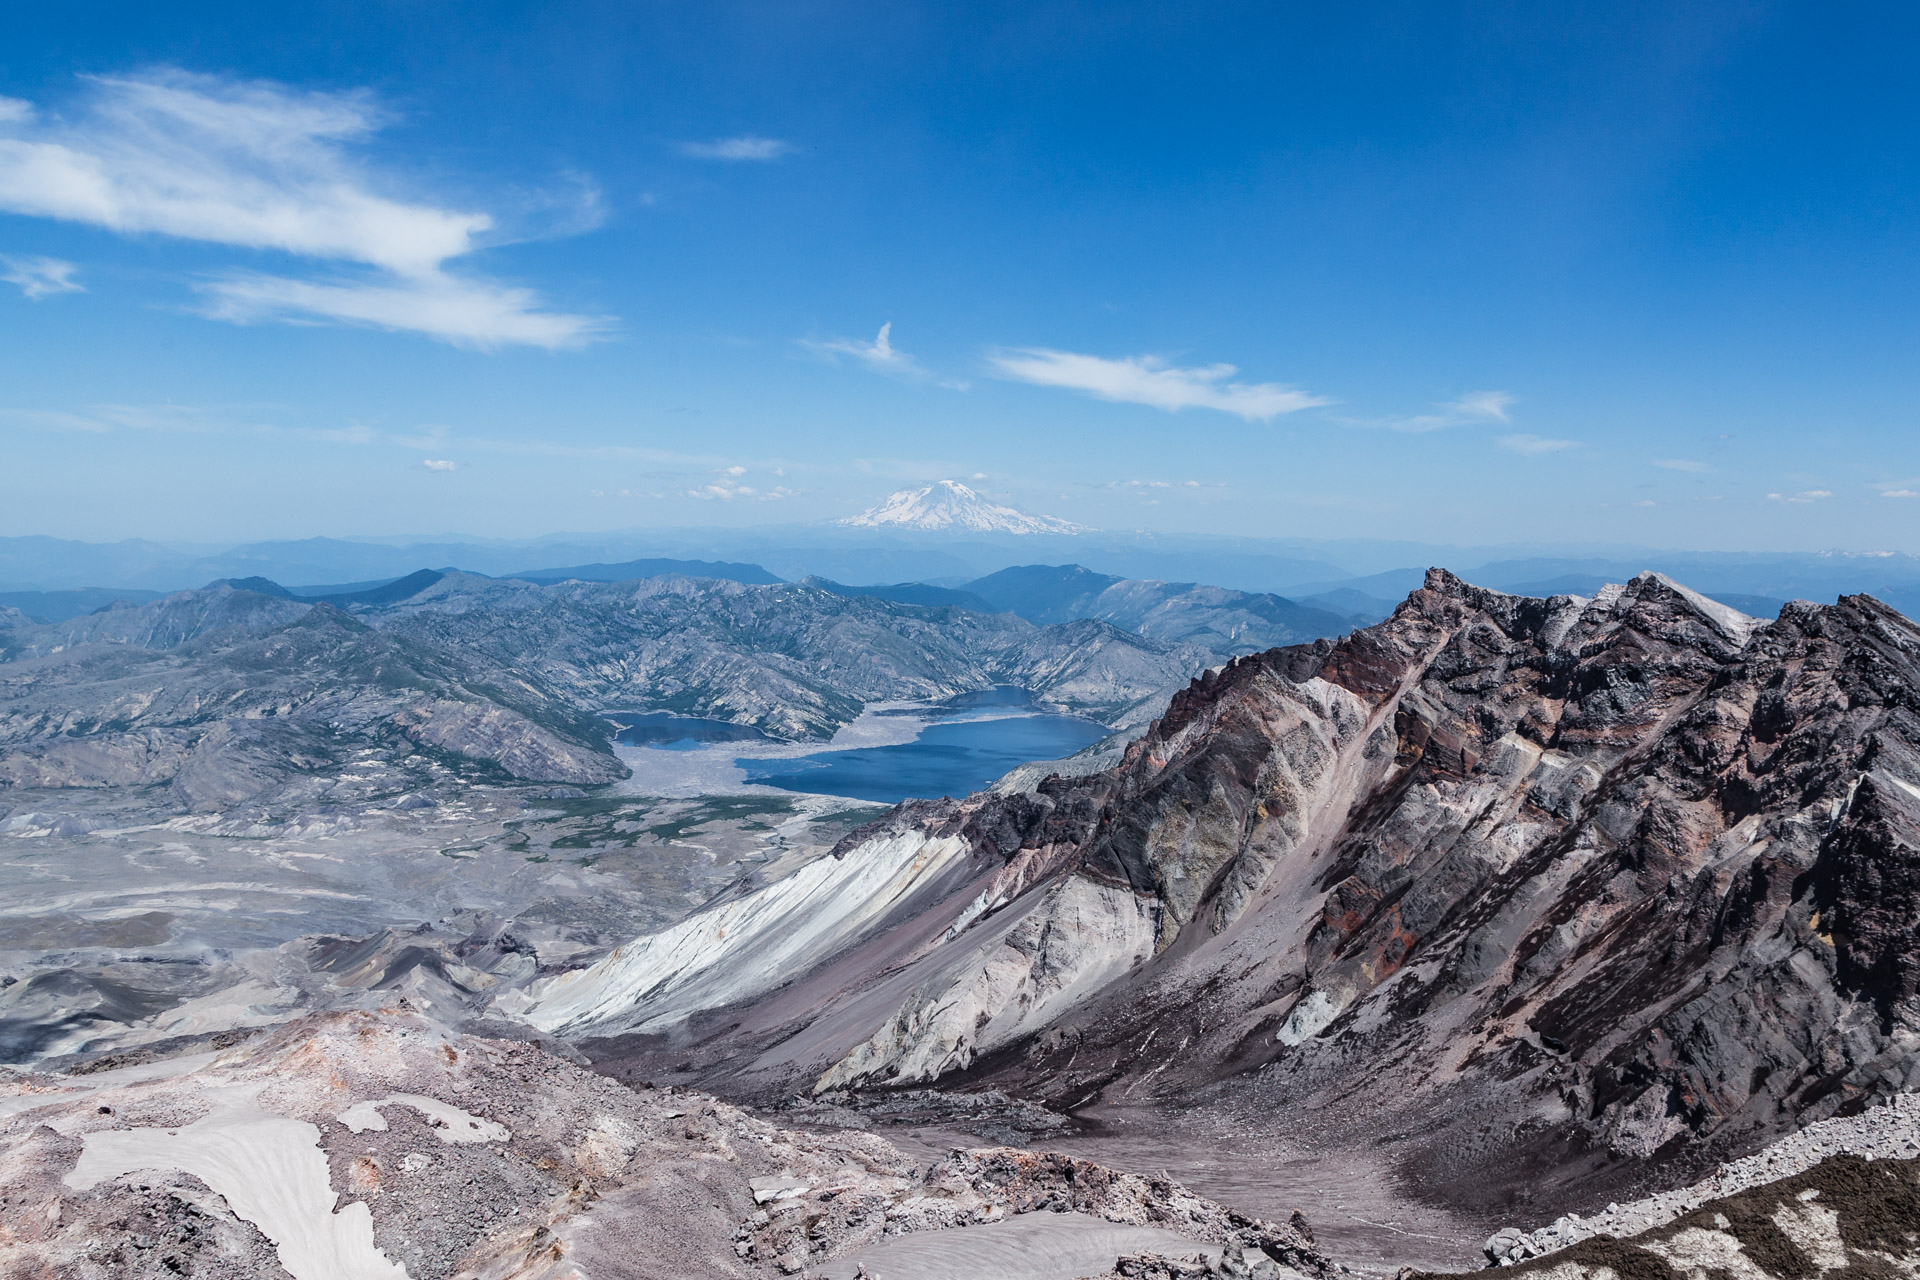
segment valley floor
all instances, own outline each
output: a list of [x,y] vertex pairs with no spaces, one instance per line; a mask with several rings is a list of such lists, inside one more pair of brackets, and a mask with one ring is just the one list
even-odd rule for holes
[[1145,1177],[1166,1175],[1196,1193],[1254,1216],[1284,1221],[1296,1210],[1311,1222],[1318,1246],[1332,1261],[1362,1275],[1391,1276],[1406,1264],[1430,1271],[1470,1271],[1485,1265],[1483,1247],[1489,1235],[1509,1220],[1455,1212],[1399,1188],[1385,1168],[1352,1151],[1318,1149],[1280,1130],[1264,1132],[1206,1111],[1167,1112],[1156,1108],[1097,1106],[1075,1115],[1079,1128],[1035,1137],[908,1121],[877,1124],[875,1130],[892,1144],[923,1159],[938,1159],[953,1150],[1015,1139]]

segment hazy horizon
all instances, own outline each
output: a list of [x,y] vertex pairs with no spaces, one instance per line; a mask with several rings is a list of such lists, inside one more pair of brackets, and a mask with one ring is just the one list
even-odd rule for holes
[[959,477],[1021,508],[1111,530],[1501,543],[1540,537],[1678,547],[1916,549],[1914,225],[1901,175],[1920,126],[1903,58],[1916,16],[1896,9],[1841,15],[1788,6],[1681,13],[1600,5],[1505,11],[1026,6],[1016,9],[834,5],[609,11],[592,6],[344,9],[333,18],[202,4],[195,15],[118,5],[21,13],[0,85],[0,421],[12,462],[0,479],[0,534],[239,542],[372,528],[528,538],[549,530],[805,523],[861,510],[908,485]]

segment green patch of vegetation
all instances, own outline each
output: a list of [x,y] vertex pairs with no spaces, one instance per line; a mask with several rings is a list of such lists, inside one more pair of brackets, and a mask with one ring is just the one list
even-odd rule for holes
[[724,821],[741,822],[744,830],[764,831],[772,829],[769,824],[751,822],[747,820],[774,815],[791,816],[795,802],[785,797],[754,796],[707,797],[696,802],[685,812],[676,817],[647,828],[647,833],[665,841],[679,840],[696,828]]
[[553,822],[568,818],[592,817],[625,812],[635,818],[646,815],[654,806],[650,803],[637,801],[632,796],[610,795],[578,798],[543,799],[538,802],[541,810],[556,810],[559,816],[550,816],[544,813],[539,817],[514,821],[530,821]]
[[587,849],[611,846],[630,848],[635,846],[643,833],[640,829],[622,830],[618,821],[590,825],[550,841],[550,849]]
[[827,828],[837,827],[851,829],[871,821],[879,814],[885,811],[886,806],[876,804],[871,806],[847,809],[820,815],[812,819],[812,825]]

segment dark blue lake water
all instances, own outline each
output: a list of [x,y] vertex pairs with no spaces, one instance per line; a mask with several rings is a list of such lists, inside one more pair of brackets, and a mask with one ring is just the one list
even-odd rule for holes
[[606,717],[621,727],[616,735],[616,741],[624,745],[681,751],[693,750],[716,743],[755,741],[767,741],[766,736],[751,727],[721,721],[654,712],[650,713],[608,713]]
[[963,717],[931,723],[914,741],[895,745],[824,752],[802,757],[736,761],[751,782],[786,789],[888,803],[905,799],[965,795],[982,789],[1021,763],[1065,757],[1108,736],[1112,731],[1099,724],[1072,717],[1048,714],[1009,715],[996,718],[964,718],[966,712],[988,707],[1028,705],[1024,692],[995,690],[944,705],[944,713]]

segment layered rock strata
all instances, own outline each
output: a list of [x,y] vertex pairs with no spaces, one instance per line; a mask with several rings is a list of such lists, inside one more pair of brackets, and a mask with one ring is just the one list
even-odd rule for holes
[[[1482,1208],[1527,1196],[1602,1196],[1656,1158],[1703,1168],[1790,1129],[1920,1084],[1920,947],[1920,631],[1870,597],[1790,607],[1763,624],[1652,574],[1588,598],[1533,599],[1480,590],[1436,569],[1388,621],[1348,637],[1241,658],[1193,683],[1113,769],[1015,794],[903,809],[836,852],[855,867],[907,843],[948,850],[852,933],[788,954],[779,968],[646,1022],[653,989],[603,968],[567,981],[599,990],[592,1016],[560,1017],[561,1000],[536,1001],[531,1017],[586,1040],[613,1070],[667,1070],[748,1095],[963,1080],[999,1084],[1071,1109],[1101,1098],[1192,1100],[1339,1128],[1341,1142],[1384,1143],[1406,1175],[1436,1179]],[[769,939],[784,929],[776,912],[755,925]]]

